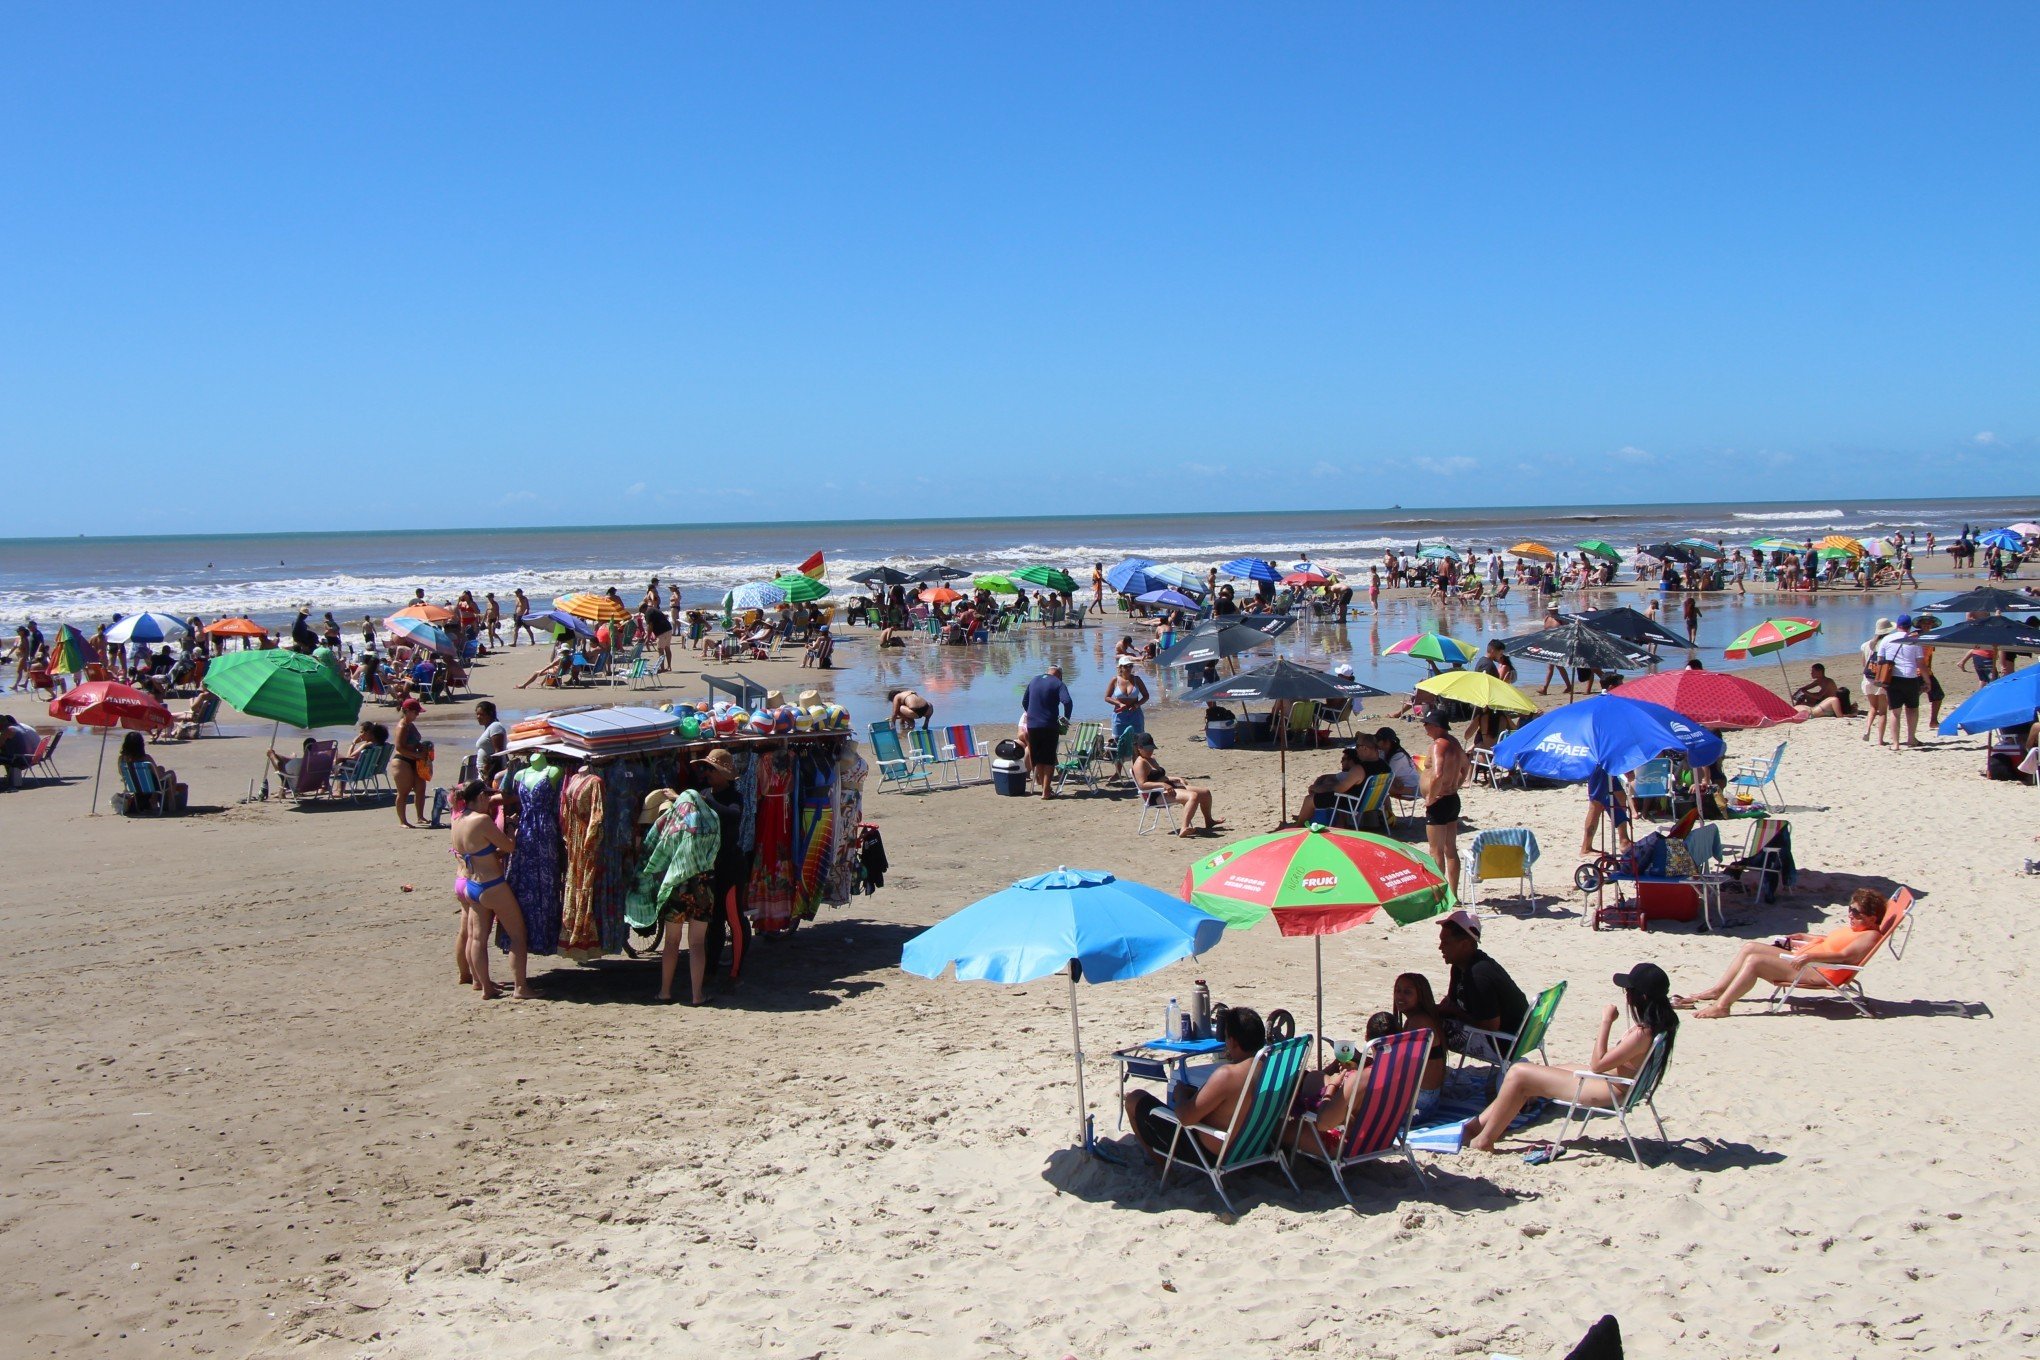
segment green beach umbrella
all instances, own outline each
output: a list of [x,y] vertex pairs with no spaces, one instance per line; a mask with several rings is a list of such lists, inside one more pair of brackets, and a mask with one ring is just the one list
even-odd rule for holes
[[800,573],[791,573],[774,579],[773,584],[785,591],[787,600],[793,603],[807,603],[829,595],[829,588],[820,581]]
[[[327,665],[314,657],[289,650],[276,649],[230,653],[213,660],[204,675],[203,687],[245,715],[273,719],[272,744],[282,723],[305,729],[353,724],[359,715],[363,696]],[[269,768],[265,758],[263,784],[266,798]]]
[[1725,558],[1725,553],[1711,541],[1699,538],[1686,538],[1677,541],[1679,545],[1690,548],[1701,556],[1717,559]]
[[1322,936],[1346,931],[1384,912],[1397,924],[1408,924],[1444,914],[1459,902],[1430,855],[1395,839],[1371,834],[1312,826],[1247,837],[1196,861],[1186,870],[1180,896],[1233,929],[1246,929],[1271,916],[1283,936],[1310,935],[1317,941],[1318,1038],[1323,1039]]
[[1022,588],[1009,576],[1001,573],[991,573],[975,577],[973,585],[978,588],[1001,594],[1019,594]]
[[1058,592],[1075,592],[1076,582],[1068,573],[1054,567],[1043,565],[1032,565],[1010,574],[1015,580],[1028,582]]
[[1793,540],[1779,537],[1765,537],[1755,541],[1749,546],[1754,550],[1766,551],[1789,550],[1798,550],[1801,545]]
[[1863,555],[1835,545],[1816,549],[1815,553],[1816,557],[1822,560],[1845,560],[1854,561]]
[[1578,542],[1573,546],[1576,550],[1611,561],[1620,561],[1620,552],[1604,540],[1590,539]]

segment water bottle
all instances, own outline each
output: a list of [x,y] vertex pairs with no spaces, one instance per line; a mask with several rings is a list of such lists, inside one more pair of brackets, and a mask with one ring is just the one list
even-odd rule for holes
[[1166,1007],[1163,1034],[1164,1040],[1173,1040],[1178,1038],[1180,1009],[1177,998],[1171,997]]
[[1211,1036],[1211,998],[1209,989],[1205,980],[1197,979],[1194,985],[1192,1009],[1193,1026],[1191,1038],[1206,1039]]

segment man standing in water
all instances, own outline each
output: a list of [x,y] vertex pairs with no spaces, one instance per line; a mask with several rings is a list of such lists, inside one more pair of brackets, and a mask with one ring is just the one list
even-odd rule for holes
[[1431,746],[1420,776],[1420,790],[1426,806],[1425,817],[1428,847],[1448,884],[1457,892],[1461,875],[1457,845],[1461,808],[1460,791],[1469,775],[1467,755],[1442,716],[1442,706],[1434,706],[1423,721]]

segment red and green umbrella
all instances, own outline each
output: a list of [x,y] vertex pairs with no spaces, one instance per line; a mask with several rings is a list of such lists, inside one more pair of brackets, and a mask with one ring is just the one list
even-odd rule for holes
[[1283,936],[1313,936],[1317,954],[1317,1034],[1323,1039],[1322,936],[1351,929],[1384,912],[1399,925],[1445,914],[1457,905],[1456,895],[1429,854],[1386,836],[1312,826],[1244,838],[1196,861],[1187,869],[1180,896],[1235,929],[1245,929],[1271,916]]
[[1403,638],[1384,649],[1383,655],[1405,655],[1450,665],[1469,665],[1477,658],[1474,649],[1465,643],[1445,635],[1434,633],[1423,633]]
[[66,624],[59,627],[50,648],[49,668],[51,672],[68,674],[84,672],[88,664],[96,659],[96,653],[76,627]]
[[[1821,631],[1821,623],[1816,620],[1798,617],[1785,617],[1766,621],[1747,630],[1731,642],[1724,652],[1725,657],[1736,659],[1782,652],[1786,647],[1805,641]],[[1779,661],[1781,675],[1790,686],[1781,655]]]

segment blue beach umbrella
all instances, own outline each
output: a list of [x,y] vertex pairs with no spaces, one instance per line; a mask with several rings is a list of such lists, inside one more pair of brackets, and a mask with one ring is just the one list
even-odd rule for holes
[[2000,528],[1980,535],[1976,541],[1982,547],[1996,547],[2004,550],[2016,552],[2022,551],[2024,547],[2024,540],[2022,536],[2008,528]]
[[2029,726],[2040,712],[2040,665],[2026,667],[1985,686],[1967,699],[1940,722],[1938,732],[1943,736]]
[[1077,1131],[1087,1151],[1094,1150],[1087,1116],[1076,988],[1079,978],[1098,983],[1139,978],[1214,947],[1223,932],[1224,923],[1168,893],[1100,871],[1064,868],[1022,880],[966,907],[906,942],[902,952],[902,970],[935,979],[953,965],[957,979],[1019,984],[1060,972],[1067,974],[1077,1081]]
[[1495,746],[1496,766],[1562,782],[1579,782],[1590,778],[1597,769],[1613,776],[1629,772],[1668,751],[1681,752],[1692,766],[1713,764],[1722,758],[1725,748],[1722,738],[1668,708],[1644,701],[1602,695],[1551,711],[1502,738]]
[[138,642],[153,644],[163,643],[186,630],[183,621],[166,614],[145,610],[122,619],[107,630],[108,642],[123,644]]
[[1137,594],[1149,587],[1140,583],[1146,581],[1146,569],[1155,565],[1152,559],[1133,555],[1107,569],[1104,574],[1106,583],[1113,591],[1123,594]]
[[1440,543],[1425,546],[1416,554],[1421,558],[1438,560],[1458,558],[1459,552],[1448,545]]
[[1275,583],[1280,579],[1280,573],[1267,561],[1252,558],[1242,557],[1230,560],[1222,564],[1219,569],[1221,573],[1234,578]]
[[769,580],[744,584],[737,587],[725,598],[725,606],[731,610],[770,609],[789,599],[787,589]]
[[385,619],[385,626],[389,633],[442,655],[453,656],[458,654],[460,646],[446,630],[422,618],[399,614]]
[[1169,586],[1200,597],[1207,593],[1204,577],[1191,569],[1172,565],[1158,565],[1143,569],[1150,580],[1161,585]]
[[1136,598],[1141,604],[1160,605],[1181,609],[1196,609],[1200,607],[1199,602],[1172,588],[1163,587],[1140,594]]
[[597,635],[597,623],[558,609],[554,609],[538,616],[542,620],[548,621],[568,628],[580,636],[593,640]]

